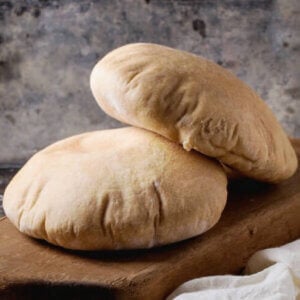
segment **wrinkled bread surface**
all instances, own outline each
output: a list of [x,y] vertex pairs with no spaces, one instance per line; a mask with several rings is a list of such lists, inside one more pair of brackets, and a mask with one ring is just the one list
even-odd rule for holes
[[111,116],[125,123],[150,130],[182,145],[188,151],[192,149],[217,159],[232,169],[236,170],[247,176],[263,181],[278,182],[292,176],[297,167],[297,159],[294,151],[285,133],[271,111],[254,91],[231,73],[218,65],[201,57],[185,52],[158,45],[138,43],[126,45],[107,54],[93,69],[90,80],[92,92],[102,109]]
[[216,162],[196,152],[187,152],[180,146],[154,133],[138,128],[128,127],[128,128],[91,132],[76,136],[57,142],[34,155],[17,174],[10,183],[5,192],[3,202],[6,215],[19,230],[28,235],[66,248],[83,250],[149,248],[182,240],[201,234],[211,228],[219,219],[226,202],[227,192],[227,179],[222,167]]

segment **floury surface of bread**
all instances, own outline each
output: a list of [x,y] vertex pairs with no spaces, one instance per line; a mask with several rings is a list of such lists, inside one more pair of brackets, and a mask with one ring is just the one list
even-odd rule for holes
[[227,196],[227,181],[225,173],[219,163],[196,152],[187,152],[180,146],[152,132],[132,127],[127,128],[90,132],[60,141],[39,152],[30,159],[9,184],[4,195],[3,204],[7,216],[20,231],[28,235],[66,248],[84,250],[149,248],[182,240],[201,234],[211,228],[219,219],[225,205]]
[[230,72],[210,61],[189,53],[154,44],[146,44],[141,43],[126,45],[115,50],[106,55],[93,69],[90,80],[92,92],[102,109],[111,116],[125,123],[150,130],[182,145],[187,150],[193,149],[209,156],[216,158],[225,165],[249,177],[268,182],[279,182],[293,175],[297,167],[297,157],[285,133],[271,111],[255,92]]

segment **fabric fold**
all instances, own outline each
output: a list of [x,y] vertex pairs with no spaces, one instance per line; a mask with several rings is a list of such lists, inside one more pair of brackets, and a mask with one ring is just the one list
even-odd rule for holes
[[289,300],[300,299],[300,239],[293,242],[277,248],[264,249],[255,253],[249,260],[247,264],[243,275],[239,276],[229,275],[204,277],[191,280],[178,287],[166,300],[174,299],[179,300],[231,300],[235,299],[246,300]]

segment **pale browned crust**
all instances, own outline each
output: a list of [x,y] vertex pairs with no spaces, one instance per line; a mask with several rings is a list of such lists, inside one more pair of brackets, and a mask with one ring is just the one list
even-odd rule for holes
[[158,135],[142,129],[127,127],[129,128],[92,132],[72,137],[53,144],[33,156],[12,180],[4,193],[3,204],[7,216],[20,231],[33,237],[46,240],[51,243],[67,248],[82,250],[148,248],[181,240],[203,233],[212,227],[219,219],[226,202],[227,194],[226,188],[227,182],[226,176],[222,168],[217,162],[195,152],[188,153],[179,146]]
[[272,182],[279,182],[293,175],[297,167],[297,159],[294,151],[285,133],[269,108],[254,91],[231,73],[216,64],[201,57],[159,45],[138,43],[127,45],[110,52],[93,69],[90,80],[92,92],[102,109],[111,116],[123,122],[156,132],[171,140],[182,144],[187,151],[194,149],[204,154],[218,159],[225,165],[255,179]]

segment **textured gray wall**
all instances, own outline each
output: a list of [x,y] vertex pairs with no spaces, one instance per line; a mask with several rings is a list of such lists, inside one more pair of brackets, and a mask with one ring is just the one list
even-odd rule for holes
[[0,1],[0,163],[22,161],[44,146],[64,137],[86,131],[121,126],[121,124],[105,115],[97,106],[91,94],[88,82],[91,69],[98,59],[111,49],[130,42],[154,42],[200,54],[215,61],[233,72],[255,89],[267,102],[290,135],[300,136],[299,73],[299,8],[299,0],[257,0],[241,1],[235,0],[215,1],[195,0],[191,1],[117,0],[81,1]]

